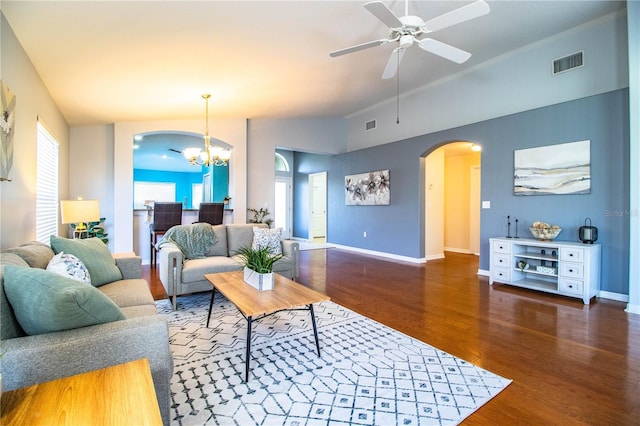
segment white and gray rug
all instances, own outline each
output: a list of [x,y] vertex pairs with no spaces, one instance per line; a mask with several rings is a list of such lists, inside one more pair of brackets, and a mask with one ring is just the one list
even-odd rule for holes
[[209,328],[205,328],[210,293],[178,297],[179,309],[174,313],[168,300],[157,302],[158,311],[169,320],[171,348],[173,352],[175,369],[172,381],[172,425],[189,425],[456,425],[506,387],[510,381],[351,311],[330,301],[314,305],[320,341],[321,357],[317,357],[309,311],[282,312],[253,323],[251,370],[248,383],[244,382],[246,339],[246,320],[229,301],[217,292]]

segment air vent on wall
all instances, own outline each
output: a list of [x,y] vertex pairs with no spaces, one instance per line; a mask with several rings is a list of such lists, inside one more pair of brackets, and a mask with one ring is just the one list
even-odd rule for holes
[[584,63],[583,60],[583,52],[580,52],[573,54],[553,61],[553,75],[561,73],[577,68],[582,67]]
[[376,127],[376,120],[372,120],[365,123],[365,131],[370,131],[375,129]]

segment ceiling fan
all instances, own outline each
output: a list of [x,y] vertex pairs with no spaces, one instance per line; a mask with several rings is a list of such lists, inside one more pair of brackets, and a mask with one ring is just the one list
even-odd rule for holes
[[470,53],[447,44],[424,36],[434,32],[475,18],[489,13],[490,9],[487,3],[483,0],[478,0],[425,22],[422,18],[408,14],[408,0],[405,2],[405,16],[398,17],[381,1],[370,1],[363,6],[389,28],[389,38],[371,41],[331,52],[330,56],[335,57],[396,41],[399,46],[392,52],[381,78],[386,79],[393,77],[396,73],[405,51],[415,43],[421,48],[426,51],[440,56],[457,63],[463,63],[471,57]]

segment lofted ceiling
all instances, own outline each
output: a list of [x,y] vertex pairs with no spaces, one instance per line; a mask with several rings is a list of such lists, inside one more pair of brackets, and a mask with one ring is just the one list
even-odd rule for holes
[[[397,80],[380,78],[394,44],[389,44],[334,58],[328,57],[331,51],[388,36],[387,28],[363,7],[365,1],[24,1],[2,0],[1,9],[70,127],[129,121],[192,119],[203,116],[202,93],[211,92],[210,114],[212,118],[264,118],[343,117],[395,96]],[[473,53],[472,58],[461,66],[414,47],[405,54],[400,70],[400,92],[410,91],[589,21],[625,7],[625,1],[499,1],[487,0],[491,14],[433,33],[431,37]],[[470,1],[409,1],[409,12],[426,20],[471,2]],[[385,2],[399,17],[404,14],[404,1],[395,0]]]

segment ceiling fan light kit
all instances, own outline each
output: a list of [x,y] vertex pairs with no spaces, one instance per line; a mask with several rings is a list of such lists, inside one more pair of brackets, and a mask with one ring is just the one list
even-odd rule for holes
[[392,42],[398,43],[398,47],[393,51],[382,76],[383,80],[390,78],[396,74],[405,50],[411,47],[415,42],[421,49],[460,64],[466,61],[471,57],[470,53],[455,47],[431,38],[424,38],[425,35],[490,13],[489,5],[483,0],[478,0],[425,22],[422,18],[408,14],[408,0],[405,1],[405,15],[400,18],[381,1],[374,1],[366,3],[364,7],[390,29],[388,38],[368,42],[331,52],[330,56],[335,57]]

